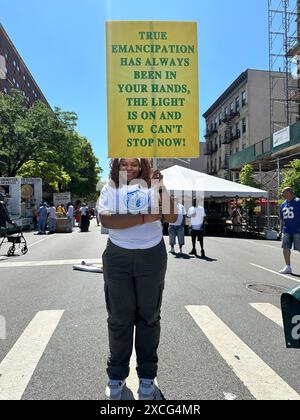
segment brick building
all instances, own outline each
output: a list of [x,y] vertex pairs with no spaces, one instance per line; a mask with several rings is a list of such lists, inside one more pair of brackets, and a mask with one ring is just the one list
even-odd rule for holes
[[21,91],[26,98],[29,106],[31,106],[35,100],[40,100],[49,106],[48,102],[30,72],[2,25],[0,23],[0,55],[2,66],[2,73],[0,79],[0,91],[9,94],[11,89],[17,89]]

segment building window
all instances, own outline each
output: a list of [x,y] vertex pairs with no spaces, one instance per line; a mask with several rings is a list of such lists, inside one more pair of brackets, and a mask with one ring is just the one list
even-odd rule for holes
[[237,97],[235,103],[236,108],[236,112],[238,112],[240,108],[240,101],[239,97]]
[[16,86],[19,90],[19,83],[16,83]]
[[26,81],[26,78],[24,74],[23,76],[23,80]]
[[16,84],[16,81],[14,77],[12,81],[13,81],[13,84]]
[[247,129],[246,121],[245,117],[242,121],[242,133],[246,133]]
[[235,125],[235,129],[236,135],[238,133],[239,129],[239,123],[236,123]]
[[222,138],[220,134],[219,136],[219,147],[221,147],[222,143]]
[[215,121],[214,127],[216,131],[217,130],[218,124],[218,119],[216,116]]
[[27,86],[30,87],[30,83],[28,81]]
[[6,87],[4,87],[3,90],[6,95],[8,92]]
[[13,60],[13,66],[16,67],[16,65],[17,65],[15,60]]
[[245,106],[246,104],[246,91],[243,91],[242,94],[242,106]]
[[229,115],[228,114],[228,107],[225,107],[225,116]]
[[219,125],[223,124],[222,123],[222,113],[220,113],[219,116]]
[[5,58],[8,59],[8,53],[5,53]]
[[230,113],[233,113],[234,111],[234,105],[232,101],[230,104]]
[[20,70],[19,66],[17,64],[17,70],[19,73]]

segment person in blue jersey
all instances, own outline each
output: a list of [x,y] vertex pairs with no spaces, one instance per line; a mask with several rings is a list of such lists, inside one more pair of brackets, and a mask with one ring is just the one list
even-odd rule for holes
[[[102,225],[110,230],[106,248],[102,256],[105,298],[108,315],[109,356],[107,362],[108,382],[104,393],[107,400],[122,400],[122,391],[129,373],[129,365],[132,352],[135,326],[135,345],[137,360],[137,372],[139,379],[138,395],[140,400],[152,400],[156,398],[155,379],[157,375],[158,361],[157,353],[160,336],[160,314],[167,262],[167,254],[162,232],[161,218],[170,223],[174,223],[177,218],[174,203],[164,186],[162,180],[162,174],[158,171],[153,172],[148,159],[112,159],[109,183],[103,187],[98,202],[98,209]],[[169,202],[168,208],[164,210],[164,202]]]
[[285,200],[280,209],[280,215],[282,227],[283,238],[282,245],[284,257],[286,265],[280,272],[282,274],[292,274],[291,259],[291,250],[294,245],[294,250],[295,250],[300,252],[300,199],[295,196],[292,188],[288,187],[283,190],[282,195]]

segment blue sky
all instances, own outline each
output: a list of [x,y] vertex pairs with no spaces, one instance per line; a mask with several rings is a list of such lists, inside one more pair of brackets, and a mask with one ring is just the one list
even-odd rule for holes
[[108,175],[106,113],[105,20],[171,20],[194,21],[198,23],[200,121],[201,140],[204,132],[204,121],[201,116],[215,100],[241,72],[248,68],[268,69],[268,31],[267,0],[253,0],[249,2],[238,0],[153,0],[149,2],[140,0],[1,0],[0,20],[52,107],[58,106],[67,111],[74,111],[79,115],[78,131],[89,139],[104,171],[103,178]]

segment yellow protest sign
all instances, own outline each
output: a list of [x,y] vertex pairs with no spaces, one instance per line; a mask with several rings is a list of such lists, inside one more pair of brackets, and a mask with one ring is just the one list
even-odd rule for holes
[[107,51],[108,140],[109,146],[109,157],[125,157],[129,158],[140,157],[148,158],[153,157],[199,157],[199,130],[197,24],[192,22],[134,21],[111,21],[106,23]]

